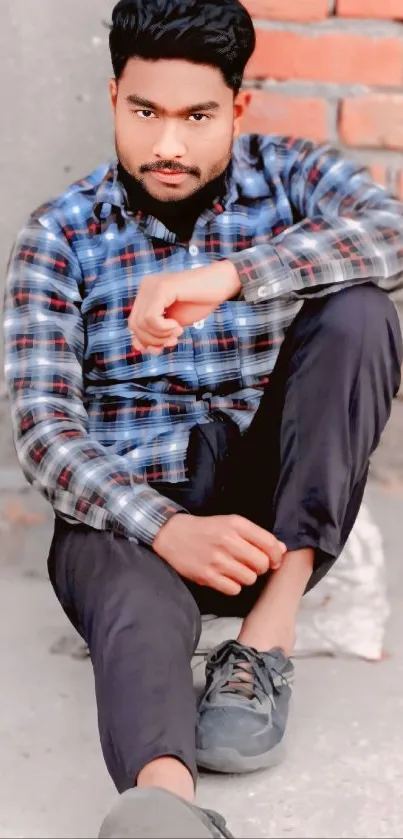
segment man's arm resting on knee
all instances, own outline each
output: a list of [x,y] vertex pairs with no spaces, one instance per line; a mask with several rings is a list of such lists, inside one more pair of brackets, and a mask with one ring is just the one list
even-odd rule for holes
[[82,278],[76,258],[62,232],[49,233],[40,220],[32,219],[17,240],[10,262],[6,288],[4,322],[5,373],[11,404],[15,442],[20,464],[28,480],[47,497],[57,512],[98,529],[113,529],[151,545],[160,528],[178,511],[185,512],[182,507],[165,498],[144,482],[135,482],[121,457],[115,456],[88,435],[88,419],[83,400],[83,371],[84,333],[79,286]]
[[[282,139],[267,138],[267,170],[272,173],[277,166],[287,200],[295,209],[295,215],[303,219],[266,243],[253,246],[198,268],[146,277],[138,293],[129,321],[135,348],[159,353],[166,346],[175,345],[181,328],[206,317],[228,299],[258,303],[284,297],[306,299],[330,294],[358,284],[372,283],[389,292],[403,286],[403,204],[375,184],[366,170],[327,147],[317,147],[303,140],[288,144]],[[151,318],[153,329],[148,328]]]
[[228,258],[236,268],[243,288],[238,297],[253,303],[274,299],[287,293],[305,299],[335,292],[360,283],[371,282],[388,292],[403,286],[403,203],[392,197],[381,187],[375,184],[368,171],[329,147],[318,147],[304,140],[287,143],[280,139],[267,138],[266,149],[262,149],[263,160],[267,154],[267,171],[273,170],[273,154],[277,156],[280,180],[290,202],[301,221],[274,238],[270,242],[232,254]]

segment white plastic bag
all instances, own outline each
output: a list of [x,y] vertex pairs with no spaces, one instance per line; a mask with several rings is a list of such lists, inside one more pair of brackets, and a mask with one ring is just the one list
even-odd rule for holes
[[[385,629],[390,610],[386,593],[385,562],[382,537],[365,504],[361,509],[344,551],[326,577],[310,592],[303,599],[298,617],[295,656],[309,656],[324,654],[355,656],[374,661],[382,659]],[[198,650],[198,655],[204,655],[224,640],[237,637],[242,621],[236,618],[218,618],[206,615],[203,619],[203,629]]]

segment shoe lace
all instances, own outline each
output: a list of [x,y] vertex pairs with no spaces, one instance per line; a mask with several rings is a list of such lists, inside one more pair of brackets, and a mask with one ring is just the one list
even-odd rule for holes
[[287,679],[275,668],[275,660],[273,656],[273,663],[268,667],[264,661],[262,655],[256,650],[233,641],[222,644],[214,653],[207,666],[207,672],[212,675],[215,669],[221,666],[224,670],[223,679],[220,684],[220,692],[225,693],[241,695],[249,699],[257,699],[261,701],[267,694],[268,682],[274,694],[279,693],[282,686],[288,683]]

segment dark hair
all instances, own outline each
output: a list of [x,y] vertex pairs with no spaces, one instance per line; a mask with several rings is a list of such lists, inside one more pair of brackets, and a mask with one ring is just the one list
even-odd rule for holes
[[165,59],[184,59],[193,63],[210,65],[220,69],[227,85],[237,93],[241,86],[245,67],[255,48],[256,37],[252,20],[246,8],[237,0],[120,0],[113,10],[110,37],[110,48],[113,68],[116,79],[120,78],[129,59],[135,57],[152,60]]

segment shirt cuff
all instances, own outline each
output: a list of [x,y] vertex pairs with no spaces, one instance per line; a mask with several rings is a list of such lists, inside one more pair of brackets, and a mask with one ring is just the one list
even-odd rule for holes
[[130,529],[137,540],[149,546],[153,546],[152,545],[160,529],[177,513],[189,513],[186,509],[167,498],[151,487],[147,487],[147,489],[142,488],[136,500],[135,511],[133,517],[133,525]]
[[236,269],[242,286],[238,299],[242,299],[251,303],[263,302],[292,292],[293,288],[292,273],[282,262],[275,249],[270,245],[260,245],[232,254],[227,257],[232,263]]

